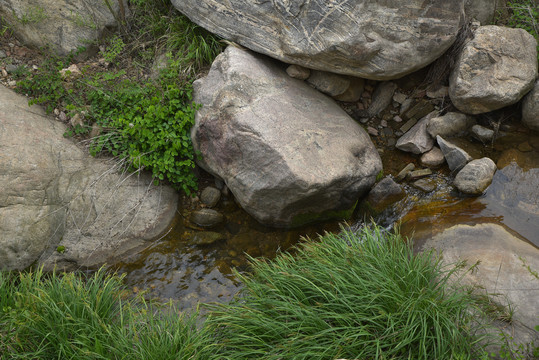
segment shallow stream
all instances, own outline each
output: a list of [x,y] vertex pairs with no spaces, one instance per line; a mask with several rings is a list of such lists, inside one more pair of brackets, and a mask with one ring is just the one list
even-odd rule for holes
[[[315,238],[326,231],[339,232],[340,222],[328,222],[290,230],[280,230],[262,226],[236,205],[232,198],[224,198],[217,209],[226,216],[226,223],[219,228],[212,230],[222,233],[224,239],[210,245],[198,245],[193,242],[199,230],[190,228],[187,219],[191,204],[187,201],[178,211],[178,216],[169,232],[133,260],[116,265],[118,272],[126,274],[126,283],[135,292],[145,291],[151,297],[177,300],[180,309],[193,309],[200,302],[222,302],[230,300],[242,286],[233,272],[235,268],[240,274],[249,271],[248,256],[272,258],[280,251],[286,251],[298,243],[302,237]],[[504,135],[492,146],[460,141],[459,146],[463,147],[475,158],[488,156],[498,163],[498,169],[491,185],[481,197],[468,197],[458,193],[451,185],[451,176],[446,168],[436,170],[428,179],[436,185],[435,190],[426,193],[405,183],[406,197],[375,216],[375,221],[386,227],[400,222],[402,234],[420,242],[445,229],[457,224],[474,224],[486,222],[500,224],[519,237],[539,247],[539,137],[523,132],[516,132]],[[382,154],[385,175],[395,175],[407,162],[414,162],[419,165],[416,158],[397,150],[384,150]],[[356,224],[371,216],[358,209],[349,223]]]

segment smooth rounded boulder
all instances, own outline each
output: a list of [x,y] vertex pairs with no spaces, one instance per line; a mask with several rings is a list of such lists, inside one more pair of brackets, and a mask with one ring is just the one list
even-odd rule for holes
[[173,5],[194,22],[221,37],[255,51],[285,62],[319,70],[377,80],[385,80],[398,78],[426,66],[445,52],[455,41],[464,12],[464,0],[409,0],[404,3],[398,0],[378,1],[361,0],[353,1],[302,0],[288,1],[283,0],[265,1],[239,0],[172,0]]
[[302,81],[289,77],[281,66],[270,58],[231,46],[214,61],[208,76],[194,82],[194,102],[203,105],[197,112],[191,134],[195,150],[201,153],[198,165],[224,181],[239,203],[246,211],[263,224],[279,227],[290,227],[325,218],[340,217],[353,208],[359,197],[370,189],[382,167],[381,160],[369,137],[362,128],[345,113],[333,100],[310,87]]
[[479,114],[497,110],[516,103],[532,88],[538,73],[537,52],[537,43],[534,37],[523,29],[501,27],[492,25],[479,27],[474,34],[474,38],[467,42],[459,56],[450,77],[449,95],[454,105],[462,112],[468,114]]

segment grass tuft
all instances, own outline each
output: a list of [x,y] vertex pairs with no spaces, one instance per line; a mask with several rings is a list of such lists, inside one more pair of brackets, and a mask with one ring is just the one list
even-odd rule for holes
[[253,260],[254,274],[240,277],[246,286],[242,297],[232,304],[210,306],[214,314],[209,320],[217,329],[222,347],[221,359],[455,359],[472,359],[475,350],[480,352],[482,337],[476,333],[479,326],[475,320],[481,313],[469,291],[453,287],[449,280],[463,265],[446,268],[442,267],[440,259],[431,252],[414,255],[411,245],[406,244],[400,236],[386,232],[378,227],[365,228],[356,233],[346,229],[339,235],[326,234],[317,242],[308,241],[299,248],[295,256],[284,254],[272,262]]
[[160,307],[139,298],[125,299],[121,277],[108,275],[102,270],[87,278],[75,273],[45,275],[40,269],[35,272],[22,273],[18,276],[0,271],[0,303],[3,307],[0,316],[0,359],[146,359],[165,360],[172,359],[207,359],[210,354],[210,334],[203,328],[197,329],[196,317],[177,314],[173,307]]

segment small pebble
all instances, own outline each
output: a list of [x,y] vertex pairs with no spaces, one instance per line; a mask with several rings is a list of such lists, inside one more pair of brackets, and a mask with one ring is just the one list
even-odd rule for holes
[[382,120],[380,124],[383,128],[384,126],[384,128],[388,126],[388,125],[386,120]]
[[367,132],[371,135],[373,136],[377,136],[379,135],[378,130],[370,126],[367,128]]
[[393,121],[397,122],[398,123],[402,122],[403,120],[400,116],[396,115],[393,119]]

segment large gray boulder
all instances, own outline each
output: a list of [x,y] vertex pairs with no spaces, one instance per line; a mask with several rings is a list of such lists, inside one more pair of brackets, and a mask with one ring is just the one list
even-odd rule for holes
[[293,0],[254,1],[250,0],[171,0],[175,7],[196,23],[222,37],[255,51],[286,62],[326,71],[371,79],[384,80],[397,78],[421,68],[438,58],[455,40],[464,12],[463,0],[409,0],[404,3],[398,0],[378,1],[359,0],[355,1]]
[[65,129],[64,125],[46,116],[42,109],[36,106],[29,108],[25,97],[17,95],[0,85],[0,180],[2,184],[0,195],[0,269],[23,269],[33,264],[43,264],[49,269],[57,265],[61,268],[73,269],[82,266],[99,266],[106,262],[110,263],[149,245],[148,241],[162,233],[171,222],[176,210],[178,197],[175,191],[166,187],[152,188],[152,179],[146,176],[117,174],[117,164],[95,160],[63,136]]
[[[118,27],[118,20],[125,14],[126,0],[102,0],[98,1],[86,0],[0,0],[0,14],[13,30],[16,36],[27,45],[38,47],[48,47],[60,54],[64,55],[82,46],[86,47],[100,37],[108,30]],[[106,5],[108,1],[110,8]]]
[[524,98],[522,112],[522,122],[528,127],[533,130],[539,131],[539,79],[535,84],[535,85],[531,92]]
[[450,76],[449,94],[454,105],[461,111],[468,114],[478,114],[493,111],[516,103],[532,88],[537,76],[537,44],[535,38],[523,29],[508,28],[496,26],[482,26],[475,31],[474,38],[465,45]]
[[194,83],[194,102],[203,105],[196,115],[196,121],[191,133],[194,147],[202,155],[199,165],[224,181],[244,209],[262,223],[279,227],[293,226],[333,215],[338,215],[354,206],[359,196],[368,191],[382,168],[381,160],[366,132],[331,99],[315,90],[303,82],[288,76],[282,68],[271,59],[234,47],[228,47],[214,62],[207,77]]

